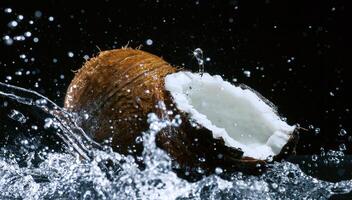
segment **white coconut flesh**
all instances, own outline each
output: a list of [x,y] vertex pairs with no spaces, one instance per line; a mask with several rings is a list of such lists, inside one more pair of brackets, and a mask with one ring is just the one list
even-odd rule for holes
[[244,152],[244,156],[247,156],[258,159],[264,159],[279,154],[281,150],[288,141],[296,126],[290,126],[278,116],[274,108],[267,104],[254,92],[250,90],[235,86],[224,80],[218,75],[212,76],[207,73],[201,75],[197,73],[185,72],[177,72],[166,76],[165,81],[165,89],[170,92],[178,109],[189,114],[190,118],[195,121],[212,132],[214,138],[223,137],[226,146],[240,148]]

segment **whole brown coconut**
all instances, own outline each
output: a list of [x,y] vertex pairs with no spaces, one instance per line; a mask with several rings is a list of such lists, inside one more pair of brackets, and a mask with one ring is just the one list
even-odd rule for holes
[[[201,168],[207,174],[213,173],[218,166],[225,171],[242,171],[254,174],[262,172],[267,161],[246,156],[242,150],[237,147],[229,145],[225,142],[223,137],[215,137],[213,131],[194,120],[190,120],[190,114],[178,108],[175,99],[165,87],[165,77],[170,74],[174,74],[181,70],[175,68],[159,57],[143,51],[129,48],[119,49],[101,52],[98,56],[87,61],[84,65],[76,74],[68,89],[65,101],[65,108],[82,116],[81,127],[99,143],[112,137],[112,146],[114,150],[124,154],[140,155],[142,150],[142,144],[136,142],[136,138],[148,129],[147,113],[156,113],[161,119],[166,113],[156,105],[160,102],[164,102],[167,110],[173,110],[173,116],[180,114],[182,121],[180,127],[166,127],[157,134],[157,146],[166,151],[175,162],[179,164],[176,171],[192,175]],[[297,137],[296,131],[292,131],[286,143],[278,154],[274,155],[274,159],[279,159],[286,154],[293,153]]]

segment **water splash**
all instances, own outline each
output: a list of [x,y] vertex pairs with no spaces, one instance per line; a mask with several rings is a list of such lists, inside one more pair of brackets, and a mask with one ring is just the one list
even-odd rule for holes
[[197,48],[193,51],[193,55],[196,59],[198,63],[199,67],[199,73],[202,75],[204,72],[204,64],[203,53],[202,49],[198,48]]
[[[66,111],[45,97],[33,91],[5,84],[0,83],[0,101],[15,101],[29,109],[35,112],[43,112],[47,114],[42,123],[49,128],[55,128],[55,132],[66,144],[65,152],[49,151],[43,148],[40,160],[35,165],[33,154],[36,150],[31,148],[31,141],[23,141],[20,145],[21,149],[27,149],[27,153],[21,159],[28,163],[23,165],[16,158],[16,154],[10,155],[6,154],[6,147],[1,148],[0,155],[0,199],[113,199],[205,199],[327,199],[334,194],[342,194],[350,192],[352,188],[352,180],[333,183],[319,180],[307,175],[296,165],[288,162],[274,163],[270,166],[270,170],[261,176],[250,176],[239,173],[228,174],[224,180],[221,170],[217,170],[219,174],[209,176],[197,182],[191,183],[179,178],[172,170],[171,160],[165,152],[155,146],[155,136],[161,128],[168,126],[178,126],[182,122],[179,118],[169,119],[161,119],[152,113],[148,115],[149,130],[143,133],[143,136],[136,139],[144,144],[144,150],[140,158],[146,165],[144,169],[139,168],[133,157],[120,154],[112,151],[111,147],[96,144],[78,127],[73,114]],[[19,122],[20,126],[30,123],[29,119],[23,124]],[[334,156],[333,159],[343,159],[339,153],[339,157]],[[331,157],[329,153],[325,155],[324,159]],[[10,108],[20,112],[20,108]],[[163,107],[162,101],[159,106]]]

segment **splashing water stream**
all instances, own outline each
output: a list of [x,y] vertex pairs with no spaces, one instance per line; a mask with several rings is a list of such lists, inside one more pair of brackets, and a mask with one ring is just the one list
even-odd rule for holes
[[[173,119],[159,119],[153,112],[148,115],[149,130],[144,133],[142,138],[137,139],[144,144],[144,150],[141,158],[146,165],[145,169],[140,169],[132,156],[125,156],[113,151],[108,145],[100,145],[91,140],[77,124],[75,115],[64,110],[45,97],[33,91],[6,84],[0,83],[0,95],[1,103],[12,101],[19,103],[20,107],[12,108],[10,113],[0,113],[11,119],[18,121],[20,126],[30,123],[27,116],[22,113],[20,108],[25,107],[35,112],[45,112],[44,126],[55,129],[54,133],[65,143],[65,152],[49,151],[45,148],[39,151],[45,152],[39,161],[34,162],[33,153],[38,150],[28,148],[28,141],[20,148],[27,148],[27,155],[18,159],[15,151],[10,157],[7,153],[6,146],[1,148],[0,167],[0,199],[51,199],[55,198],[68,199],[205,199],[327,199],[334,194],[342,194],[350,192],[352,188],[352,181],[350,180],[333,183],[319,180],[307,175],[296,165],[289,162],[275,162],[270,166],[270,170],[261,176],[251,176],[240,173],[234,173],[223,179],[217,174],[206,177],[199,181],[191,183],[177,177],[171,168],[171,160],[165,152],[155,146],[155,136],[161,128],[168,126],[179,126],[180,121]],[[23,165],[19,160],[25,160],[27,164]],[[217,170],[221,174],[221,169]]]

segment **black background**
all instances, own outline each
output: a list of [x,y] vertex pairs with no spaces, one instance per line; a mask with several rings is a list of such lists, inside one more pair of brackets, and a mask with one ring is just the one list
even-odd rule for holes
[[[351,75],[348,71],[351,51],[348,40],[351,35],[349,30],[351,23],[345,3],[338,0],[330,1],[274,1],[270,0],[260,1],[165,1],[161,0],[141,1],[134,0],[124,1],[73,1],[0,1],[0,37],[20,35],[27,31],[32,33],[31,37],[22,42],[16,41],[10,46],[0,39],[0,81],[35,90],[62,105],[66,89],[74,75],[73,70],[78,70],[85,60],[84,55],[94,56],[101,50],[119,48],[128,44],[132,47],[143,45],[142,49],[161,56],[172,64],[194,70],[199,69],[192,53],[195,48],[201,48],[210,60],[205,63],[205,70],[212,74],[219,74],[229,81],[236,77],[237,82],[247,84],[277,105],[280,113],[287,118],[289,123],[297,123],[307,128],[311,125],[322,130],[317,134],[312,130],[302,133],[297,153],[304,154],[319,153],[321,147],[328,149],[337,149],[340,144],[347,144],[347,152],[351,153],[351,101],[349,84]],[[25,17],[16,28],[9,28],[7,24],[21,14]],[[30,75],[15,75],[18,70],[31,71]],[[342,127],[349,134],[342,136],[337,136]],[[34,16],[35,11],[41,11],[43,15],[39,18]],[[28,63],[20,58],[21,53],[29,58]],[[12,7],[13,13],[5,13],[4,8]],[[250,77],[245,77],[244,70],[252,71]],[[149,38],[154,42],[150,46],[145,43]],[[74,52],[73,58],[68,56],[68,52]],[[35,24],[29,25],[28,20],[33,20]],[[39,39],[38,43],[33,42],[34,37]],[[11,76],[13,80],[6,80],[6,76]],[[47,20],[50,16],[54,17],[53,21]]]

